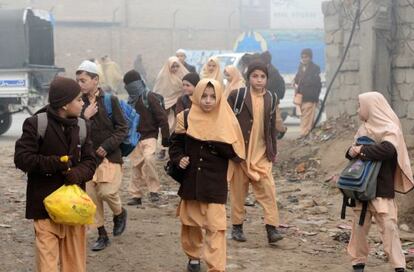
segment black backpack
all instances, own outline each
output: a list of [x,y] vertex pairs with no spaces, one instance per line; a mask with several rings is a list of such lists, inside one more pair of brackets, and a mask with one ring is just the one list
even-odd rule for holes
[[142,101],[145,107],[151,111],[152,111],[150,104],[149,106],[148,96],[150,92],[155,95],[155,96],[159,102],[162,108],[165,109],[165,105],[164,98],[163,96],[157,93],[151,92],[151,91],[147,89],[142,96]]

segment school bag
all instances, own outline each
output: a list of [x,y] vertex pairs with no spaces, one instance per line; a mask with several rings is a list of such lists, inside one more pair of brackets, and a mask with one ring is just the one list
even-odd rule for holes
[[145,107],[151,111],[152,111],[150,104],[149,106],[148,96],[150,92],[155,95],[156,99],[159,101],[160,105],[163,109],[165,109],[165,105],[164,98],[163,96],[157,93],[152,92],[148,89],[146,89],[142,96],[142,101]]
[[[233,106],[233,111],[237,117],[242,111],[245,103],[246,94],[247,96],[247,91],[245,87],[244,87],[237,89],[237,93],[235,102]],[[269,93],[272,99],[271,106],[271,110],[270,114],[272,115],[275,113],[277,104],[277,95],[273,92],[268,91],[270,90],[266,90],[267,93]]]
[[[341,191],[343,195],[343,201],[341,213],[341,218],[345,219],[346,206],[355,207],[356,201],[362,202],[362,209],[359,221],[359,225],[363,226],[368,205],[368,202],[376,197],[377,181],[378,174],[382,164],[382,161],[377,161],[363,160],[356,158],[350,161],[349,163],[341,173],[338,181],[337,186]],[[366,136],[362,136],[357,139],[356,143],[359,145],[372,145],[376,143],[370,138]]]
[[[47,114],[46,112],[42,112],[37,114],[37,134],[39,138],[40,139],[44,138],[48,124],[48,119]],[[79,134],[79,136],[81,147],[85,142],[87,134],[87,130],[85,120],[81,118],[78,118]]]
[[[139,123],[140,117],[134,108],[126,102],[120,99],[119,103],[125,119],[128,125],[128,134],[120,145],[121,152],[123,157],[128,156],[134,149],[138,143],[141,136],[139,132],[137,131]],[[111,94],[104,94],[104,105],[108,115],[112,121],[112,109]]]
[[[176,165],[175,165],[170,159],[164,167],[164,169],[167,175],[168,175],[176,181],[181,184],[183,181],[186,170],[187,169],[183,169]],[[186,131],[188,127],[188,119],[189,109],[185,109],[183,115],[184,113],[184,127]]]

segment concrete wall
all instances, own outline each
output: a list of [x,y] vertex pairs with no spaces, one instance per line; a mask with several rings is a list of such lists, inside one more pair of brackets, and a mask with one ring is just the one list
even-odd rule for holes
[[[358,105],[357,95],[367,91],[378,90],[384,94],[401,120],[406,140],[410,146],[414,146],[414,30],[414,8],[405,0],[379,0],[375,1],[361,0],[361,7],[363,11],[355,32],[351,45],[343,66],[334,84],[327,102],[327,115],[334,118],[344,114],[355,116]],[[356,4],[352,1],[334,0],[324,2],[322,7],[325,18],[325,28],[327,75],[327,82],[329,82],[338,66],[340,59],[344,52],[351,30],[352,23],[356,9]]]
[[86,1],[78,0],[1,0],[0,8],[21,8],[29,6],[52,11],[56,21],[55,34],[55,44],[56,64],[65,68],[67,76],[72,76],[76,68],[82,60],[89,58],[96,58],[108,55],[119,64],[124,72],[131,68],[138,53],[142,55],[144,64],[147,68],[148,81],[154,80],[157,74],[167,58],[175,53],[177,48],[232,50],[234,41],[240,32],[240,0],[211,0],[207,1],[199,0],[178,0],[174,1],[166,0],[90,0]]

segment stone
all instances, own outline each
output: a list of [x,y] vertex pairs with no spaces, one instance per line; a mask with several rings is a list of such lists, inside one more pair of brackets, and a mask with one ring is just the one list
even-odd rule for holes
[[[396,83],[398,84],[405,83],[406,81],[406,74],[407,69],[404,69],[394,68],[393,72],[393,76]],[[414,76],[412,79],[414,80]]]
[[414,120],[414,106],[409,106],[411,107],[407,107],[407,118],[413,120]]
[[401,224],[399,227],[400,230],[407,232],[411,231],[410,230],[409,226],[406,224]]
[[405,83],[403,84],[399,84],[398,87],[400,95],[402,99],[408,101],[412,100],[414,92],[414,82],[413,84],[409,84]]
[[[326,54],[327,61],[334,59],[336,59],[335,60],[339,58],[342,52],[342,49],[340,45],[333,44],[328,46],[327,46],[325,50],[325,56]],[[336,67],[335,68],[336,70]]]
[[328,16],[324,18],[324,23],[325,31],[328,32],[337,30],[341,28],[340,19],[341,18],[337,15],[332,15],[334,16]]

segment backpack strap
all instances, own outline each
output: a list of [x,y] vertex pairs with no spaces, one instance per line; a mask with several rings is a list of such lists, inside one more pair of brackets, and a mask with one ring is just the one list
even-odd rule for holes
[[274,112],[275,114],[277,103],[277,94],[275,94],[275,93],[268,90],[267,91],[269,94],[271,98],[271,110],[270,115],[273,116]]
[[185,109],[187,110],[184,110],[184,127],[187,131],[188,127],[188,121],[189,109]]
[[344,195],[343,196],[343,201],[341,211],[341,219],[345,219],[346,217],[346,208],[348,205],[349,198]]
[[79,134],[80,144],[81,146],[85,143],[87,135],[86,121],[84,119],[80,118],[78,118]]
[[246,97],[247,91],[245,87],[241,88],[239,88],[237,92],[236,99],[233,108],[233,112],[234,112],[236,116],[240,114],[243,108],[245,99]]
[[360,217],[359,221],[359,225],[362,226],[363,226],[365,219],[367,211],[368,205],[368,201],[363,201],[362,204],[362,208]]
[[46,112],[42,112],[37,114],[37,134],[39,139],[42,138],[44,138],[48,123],[47,114]]
[[111,94],[107,93],[104,96],[104,105],[106,110],[109,117],[110,118],[112,118],[112,109]]

